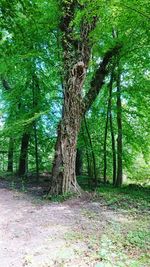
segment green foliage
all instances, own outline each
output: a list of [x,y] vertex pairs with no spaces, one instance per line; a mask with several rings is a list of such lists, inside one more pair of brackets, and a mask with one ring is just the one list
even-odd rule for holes
[[[105,53],[117,44],[121,44],[122,48],[119,57],[121,84],[123,139],[123,172],[124,183],[132,184],[121,188],[115,188],[109,185],[103,186],[102,182],[104,170],[104,138],[109,94],[108,89],[113,62],[109,63],[106,79],[102,89],[89,111],[85,114],[91,140],[90,142],[83,122],[78,138],[78,147],[82,153],[82,176],[78,176],[78,182],[86,191],[93,189],[93,151],[95,156],[96,166],[96,172],[98,179],[98,188],[94,194],[96,202],[100,200],[111,210],[128,212],[130,222],[125,222],[124,226],[110,221],[109,225],[98,244],[99,248],[95,253],[99,262],[94,266],[109,267],[147,267],[149,259],[148,251],[150,244],[147,219],[145,214],[150,208],[149,172],[150,168],[150,137],[149,133],[150,121],[149,81],[150,77],[149,46],[149,24],[150,16],[148,12],[150,8],[148,0],[113,0],[109,1],[103,0],[77,0],[75,14],[71,22],[71,38],[78,42],[78,50],[82,41],[81,33],[83,24],[87,22],[88,28],[94,17],[97,22],[89,37],[92,52],[83,89],[82,96],[87,93],[91,85],[91,81]],[[30,142],[28,148],[28,171],[35,172],[35,135],[34,128],[36,124],[38,144],[38,158],[39,168],[42,172],[51,170],[53,162],[58,123],[62,113],[64,83],[63,79],[65,71],[64,66],[64,48],[62,44],[62,31],[61,27],[63,10],[62,4],[70,1],[13,0],[14,1],[1,0],[0,13],[0,139],[0,174],[9,184],[11,189],[18,189],[23,192],[27,192],[27,182],[24,177],[19,177],[19,183],[11,173],[7,173],[9,142],[12,137],[14,146],[13,156],[14,164],[14,172],[17,173],[22,137],[24,133],[30,134]],[[107,157],[107,180],[112,184],[112,151],[110,123],[108,127],[107,147],[106,151]],[[117,98],[116,82],[114,80],[112,91],[112,114],[115,142],[117,142],[117,108],[116,104]],[[43,198],[54,202],[62,202],[74,196],[71,192],[60,196],[47,196]],[[83,234],[73,232],[66,234],[66,239],[83,241]],[[96,215],[86,210],[81,214],[92,221]],[[132,186],[133,183],[138,183],[142,185]],[[76,41],[72,47],[77,48]],[[114,76],[116,76],[116,68],[114,68]],[[138,218],[130,218],[131,214]],[[25,263],[31,263],[26,258]],[[129,255],[132,250],[134,255]],[[70,28],[68,32],[70,37]]]
[[98,195],[102,197],[106,200],[107,205],[108,205],[115,209],[119,209],[117,208],[128,210],[132,212],[135,211],[140,211],[149,210],[150,204],[150,188],[148,187],[143,187],[139,185],[134,184],[130,184],[132,185],[124,186],[121,188],[115,188],[112,186],[101,186],[98,190]]
[[[20,143],[23,132],[30,128],[31,136],[29,151],[29,170],[35,170],[34,147],[34,136],[32,124],[36,121],[38,134],[39,158],[40,170],[50,170],[52,166],[56,136],[57,125],[61,115],[63,99],[63,58],[62,35],[60,27],[62,12],[62,1],[51,0],[47,1],[36,0],[32,1],[9,1],[3,0],[0,7],[1,20],[0,27],[1,31],[0,48],[1,55],[0,64],[0,74],[1,78],[0,89],[0,150],[7,151],[10,137],[14,138],[16,150],[14,154],[16,171],[18,166]],[[96,28],[90,33],[90,44],[92,48],[92,54],[83,90],[83,94],[89,90],[91,80],[104,53],[117,43],[122,43],[122,49],[120,57],[121,75],[122,117],[123,129],[123,173],[131,180],[142,180],[147,182],[149,175],[149,159],[150,155],[149,136],[149,106],[149,37],[148,33],[149,27],[149,1],[135,0],[130,3],[126,0],[121,1],[113,0],[109,2],[102,0],[91,1],[79,0],[77,5],[75,15],[71,23],[73,36],[76,40],[80,39],[82,20],[91,23],[93,16],[97,18]],[[86,119],[91,137],[96,163],[97,177],[103,179],[103,150],[104,136],[108,99],[108,88],[111,65],[110,64],[105,85],[90,110],[86,115]],[[87,152],[89,156],[92,177],[93,166],[91,152],[87,135],[85,133],[86,145],[83,136],[84,129],[83,125],[78,140],[78,145],[83,152],[83,171],[87,174]],[[112,181],[112,153],[110,129],[109,125],[107,144],[107,174],[108,180]],[[116,142],[117,134],[116,116],[117,112],[116,105],[116,86],[114,82],[112,96],[112,106],[113,124]],[[7,81],[11,89],[8,91],[3,88],[2,78]],[[7,156],[0,155],[0,159],[4,162],[3,167],[6,171],[7,163]],[[33,90],[34,86],[37,103],[33,107]],[[37,80],[39,90],[35,86],[33,77]]]
[[[128,267],[136,267],[149,266],[150,258],[148,253],[150,244],[149,224],[149,220],[147,215],[141,214],[141,216],[138,215],[134,217],[128,215],[128,220],[129,221],[125,220],[120,223],[116,221],[110,221],[109,226],[106,227],[105,232],[102,236],[99,246],[99,256],[101,260],[96,266],[107,266]],[[142,224],[142,228],[140,231],[139,229]]]
[[140,248],[145,248],[149,249],[150,247],[150,234],[148,229],[144,230],[140,230],[130,231],[129,232],[127,235],[127,242],[129,242],[132,246],[136,246]]
[[63,202],[75,196],[75,194],[71,193],[67,192],[69,193],[65,193],[61,195],[55,195],[57,196],[53,195],[54,196],[48,195],[44,196],[44,199],[51,200],[49,201],[55,202],[59,202],[57,203]]

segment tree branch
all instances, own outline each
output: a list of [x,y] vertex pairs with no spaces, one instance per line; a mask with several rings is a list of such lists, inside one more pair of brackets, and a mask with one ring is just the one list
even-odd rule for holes
[[129,9],[137,13],[146,18],[150,20],[150,16],[149,16],[146,14],[130,6],[128,6],[124,4],[122,4],[125,8]]
[[7,91],[11,90],[11,88],[7,80],[3,78],[1,78],[2,84],[4,89]]
[[107,67],[113,56],[117,55],[120,51],[122,47],[122,45],[118,44],[115,47],[110,50],[107,51],[104,56],[102,61],[99,66],[91,82],[91,85],[89,90],[83,99],[83,113],[86,113],[87,109],[88,111],[89,109],[99,93],[104,83],[104,80],[108,72]]

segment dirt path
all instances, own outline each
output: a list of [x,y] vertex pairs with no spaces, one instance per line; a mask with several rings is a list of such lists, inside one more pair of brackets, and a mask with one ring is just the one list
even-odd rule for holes
[[69,266],[73,267],[96,266],[100,259],[98,259],[96,253],[99,248],[99,239],[107,225],[111,222],[125,220],[126,216],[107,209],[104,203],[96,202],[92,202],[87,200],[75,199],[67,201],[61,204],[49,203],[42,202],[30,197],[23,193],[2,188],[0,190],[0,267],[21,267],[25,266],[30,267],[38,267]]

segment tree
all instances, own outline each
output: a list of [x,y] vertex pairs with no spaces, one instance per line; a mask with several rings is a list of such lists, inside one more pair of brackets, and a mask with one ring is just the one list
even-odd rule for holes
[[107,137],[109,128],[108,127],[110,121],[110,129],[111,135],[112,149],[113,167],[113,185],[115,185],[116,181],[116,156],[115,139],[113,125],[112,107],[112,95],[114,79],[115,66],[114,62],[112,65],[112,69],[110,73],[110,81],[108,85],[109,96],[108,97],[108,102],[106,118],[105,130],[104,137],[104,184],[106,184],[107,179],[106,181],[107,163]]
[[76,175],[78,176],[82,174],[82,150],[78,148],[77,147],[76,160]]
[[[101,179],[103,166],[103,155],[105,148],[107,152],[107,179],[115,184],[116,170],[117,150],[115,142],[120,128],[119,120],[117,125],[120,109],[116,107],[117,98],[120,94],[121,108],[121,119],[123,127],[123,145],[118,145],[118,149],[122,147],[120,162],[122,166],[123,173],[128,174],[132,177],[134,163],[137,156],[146,159],[149,153],[148,138],[148,95],[147,91],[148,86],[149,64],[148,60],[149,51],[148,47],[149,39],[147,34],[149,25],[147,19],[148,1],[137,0],[140,11],[135,5],[137,1],[133,0],[129,5],[126,0],[120,1],[112,0],[109,4],[103,0],[76,0],[66,1],[60,0],[40,1],[36,0],[32,1],[9,1],[3,0],[0,9],[2,31],[0,45],[1,52],[0,65],[0,75],[8,81],[11,87],[11,92],[6,93],[1,82],[0,87],[0,103],[2,119],[0,135],[1,141],[0,150],[5,152],[10,148],[9,158],[4,157],[4,168],[12,161],[12,155],[17,169],[19,164],[23,171],[19,171],[22,176],[27,170],[26,162],[28,157],[28,171],[52,171],[52,178],[49,194],[59,194],[70,191],[81,191],[76,180],[75,167],[79,154],[76,155],[76,146],[82,151],[83,172],[91,177],[94,172],[92,154],[95,158],[97,179]],[[121,92],[117,92],[116,79],[117,68],[112,76],[114,58],[119,57],[119,63],[121,87]],[[92,150],[85,131],[84,118],[85,116],[92,144]],[[104,130],[106,121],[105,116],[107,112],[106,142],[104,150]],[[118,36],[113,38],[111,29],[117,29]],[[77,146],[78,135],[83,144],[80,148],[80,141]],[[12,153],[11,137],[15,147]],[[84,131],[79,131],[82,123]],[[108,106],[108,94],[111,99]],[[109,82],[114,75],[112,84]],[[9,169],[12,169],[12,164],[9,164]],[[22,151],[19,156],[18,149]],[[53,147],[56,140],[56,148]],[[27,139],[25,135],[30,135]]]
[[121,80],[119,62],[118,64],[117,75],[116,79],[117,89],[117,126],[118,130],[117,145],[117,173],[116,186],[121,186],[122,184],[122,165],[122,110],[121,93]]
[[[13,162],[14,146],[14,140],[12,136],[9,137],[8,152],[8,162],[7,171],[9,172],[13,172]],[[11,88],[7,80],[2,77],[2,84],[4,89],[6,93],[10,93],[11,92]],[[9,114],[8,119],[9,121],[11,118],[11,114]]]
[[64,80],[64,99],[62,119],[58,127],[58,136],[55,151],[55,157],[52,172],[52,180],[49,192],[50,195],[58,195],[69,191],[78,192],[80,191],[76,180],[75,168],[76,152],[77,137],[79,132],[81,121],[85,113],[89,109],[96,98],[104,82],[105,77],[107,73],[107,67],[112,57],[119,52],[121,46],[117,45],[106,52],[100,65],[96,71],[91,83],[90,89],[83,99],[82,96],[82,90],[91,54],[91,47],[89,37],[89,35],[96,25],[97,18],[93,16],[89,22],[85,16],[81,21],[80,32],[80,39],[77,41],[73,33],[73,27],[72,25],[78,3],[75,1],[67,2],[69,1],[62,1],[62,12],[63,12],[61,25],[62,37],[62,43],[64,54],[64,67],[65,71]]
[[9,140],[8,156],[8,164],[7,171],[9,172],[13,172],[13,161],[14,147],[14,140],[11,136]]
[[91,152],[92,160],[93,164],[92,165],[93,173],[92,177],[90,177],[94,182],[94,186],[97,187],[97,181],[98,183],[97,178],[96,163],[96,161],[94,151],[92,142],[90,134],[87,123],[86,119],[84,116],[84,121],[85,127],[87,134],[89,142],[89,144]]

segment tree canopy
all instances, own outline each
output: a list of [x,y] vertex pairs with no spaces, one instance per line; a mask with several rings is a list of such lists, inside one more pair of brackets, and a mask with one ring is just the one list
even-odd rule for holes
[[50,194],[59,194],[67,192],[80,190],[76,181],[76,174],[90,177],[92,186],[98,186],[100,181],[111,182],[119,186],[125,181],[126,177],[131,180],[140,179],[144,182],[148,179],[150,152],[149,139],[149,114],[150,110],[149,91],[150,68],[149,53],[149,27],[150,17],[148,0],[119,1],[115,0],[106,1],[102,0],[89,1],[81,0],[51,0],[47,1],[31,0],[15,0],[11,1],[1,0],[0,15],[0,51],[1,55],[0,62],[0,105],[1,109],[0,116],[0,144],[1,170],[13,171],[22,175],[36,171],[38,177],[40,172],[47,171],[52,173],[52,178],[50,184]]

